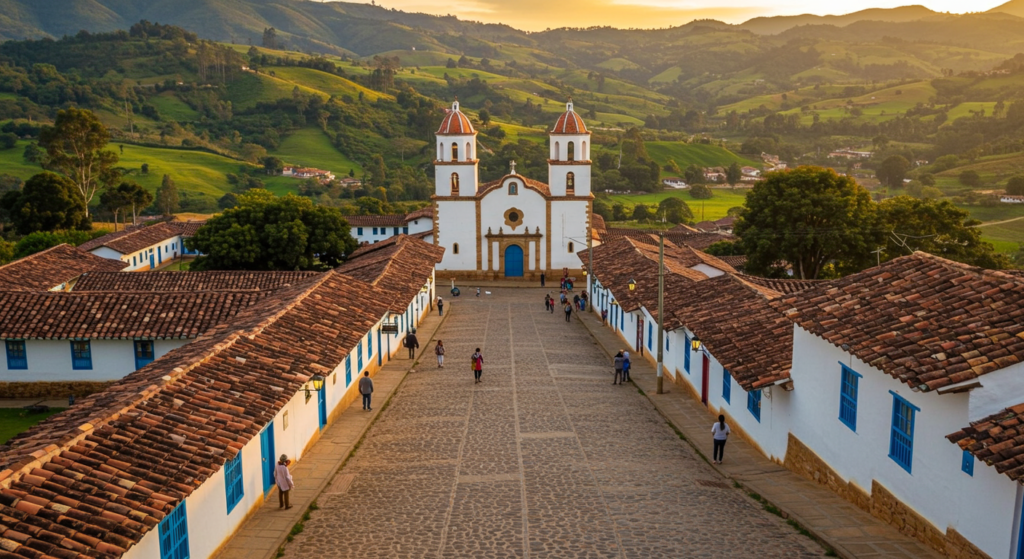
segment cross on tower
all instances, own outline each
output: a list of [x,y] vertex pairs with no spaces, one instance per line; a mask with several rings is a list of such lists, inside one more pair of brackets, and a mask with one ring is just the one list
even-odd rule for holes
[[515,176],[516,172],[516,163],[513,159],[510,162],[510,170],[511,168],[510,174]]

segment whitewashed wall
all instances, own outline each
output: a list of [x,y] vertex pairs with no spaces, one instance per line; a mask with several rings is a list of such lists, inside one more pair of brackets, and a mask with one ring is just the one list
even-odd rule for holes
[[[475,199],[469,199],[465,201],[440,201],[436,203],[436,207],[438,223],[438,232],[437,243],[446,249],[442,261],[436,268],[440,270],[476,270],[476,204]],[[453,249],[454,244],[459,244],[459,254],[455,253]]]
[[[904,384],[856,359],[849,354],[799,328],[795,328],[792,378],[795,388],[791,395],[792,433],[846,480],[869,492],[875,479],[899,499],[941,530],[951,526],[992,557],[1009,557],[1016,493],[1013,482],[982,463],[976,463],[973,478],[961,471],[962,450],[944,437],[968,425],[969,394],[915,393]],[[888,456],[893,400],[890,390],[921,409],[915,415],[912,465],[910,474]],[[856,433],[839,420],[840,361],[862,375],[859,385]]]
[[[117,380],[136,370],[133,340],[91,340],[92,370],[77,370],[72,367],[71,347],[70,340],[26,340],[27,369],[9,370],[7,360],[5,344],[0,349],[0,380],[12,382],[61,381],[102,381]],[[193,340],[181,339],[154,340],[154,357],[158,358],[175,348],[183,346]]]
[[182,237],[176,236],[167,239],[136,252],[128,254],[123,254],[105,246],[99,247],[90,251],[94,255],[109,259],[126,262],[129,266],[123,271],[141,271],[151,269],[149,255],[153,254],[153,264],[157,267],[164,265],[178,257],[183,252]]
[[[581,262],[576,253],[587,248],[587,210],[589,206],[589,199],[578,201],[551,201],[551,229],[548,233],[551,237],[551,267],[555,270],[560,270],[565,267],[578,270],[581,266]],[[573,250],[569,252],[568,247],[569,242],[573,242]]]

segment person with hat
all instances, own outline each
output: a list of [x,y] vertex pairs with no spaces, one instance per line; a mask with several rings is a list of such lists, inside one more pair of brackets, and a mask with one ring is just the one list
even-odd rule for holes
[[415,359],[415,352],[419,345],[418,340],[415,334],[417,330],[414,328],[410,330],[410,333],[404,338],[403,344],[409,351],[409,359]]
[[274,473],[275,481],[279,490],[279,508],[288,509],[292,508],[289,501],[289,496],[290,492],[294,487],[294,480],[288,468],[290,462],[286,454],[281,454],[279,461],[275,468]]

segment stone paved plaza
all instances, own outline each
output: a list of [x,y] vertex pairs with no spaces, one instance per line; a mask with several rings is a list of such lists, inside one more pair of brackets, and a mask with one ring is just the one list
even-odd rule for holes
[[[613,387],[608,359],[579,322],[565,323],[563,313],[543,311],[543,290],[493,288],[492,295],[451,300],[454,313],[436,334],[447,347],[446,368],[438,369],[429,350],[415,373],[411,373],[356,452],[323,495],[304,532],[286,547],[286,557],[349,558],[405,557],[544,558],[810,557],[824,555],[823,549],[726,482],[671,430],[646,398],[630,385]],[[482,384],[474,384],[468,357],[479,346],[485,358]]]

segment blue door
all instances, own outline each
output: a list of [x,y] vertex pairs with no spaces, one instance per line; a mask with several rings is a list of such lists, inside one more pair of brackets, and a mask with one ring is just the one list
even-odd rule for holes
[[379,328],[377,334],[377,346],[378,350],[377,357],[377,362],[378,366],[382,366],[382,355],[383,353],[381,345],[381,336]]
[[155,268],[155,262],[154,255],[151,253],[149,256],[150,263],[150,267],[151,269]]
[[524,273],[524,256],[523,249],[516,245],[509,245],[505,251],[505,277],[523,277]]
[[260,434],[263,486],[264,493],[266,493],[274,486],[274,472],[276,465],[276,457],[273,427],[273,421],[271,421]]
[[321,430],[325,427],[327,419],[326,401],[325,399],[326,385],[317,392],[319,413],[319,427]]
[[162,264],[162,252],[160,248],[159,247],[156,251],[157,256],[158,260],[158,264]]

